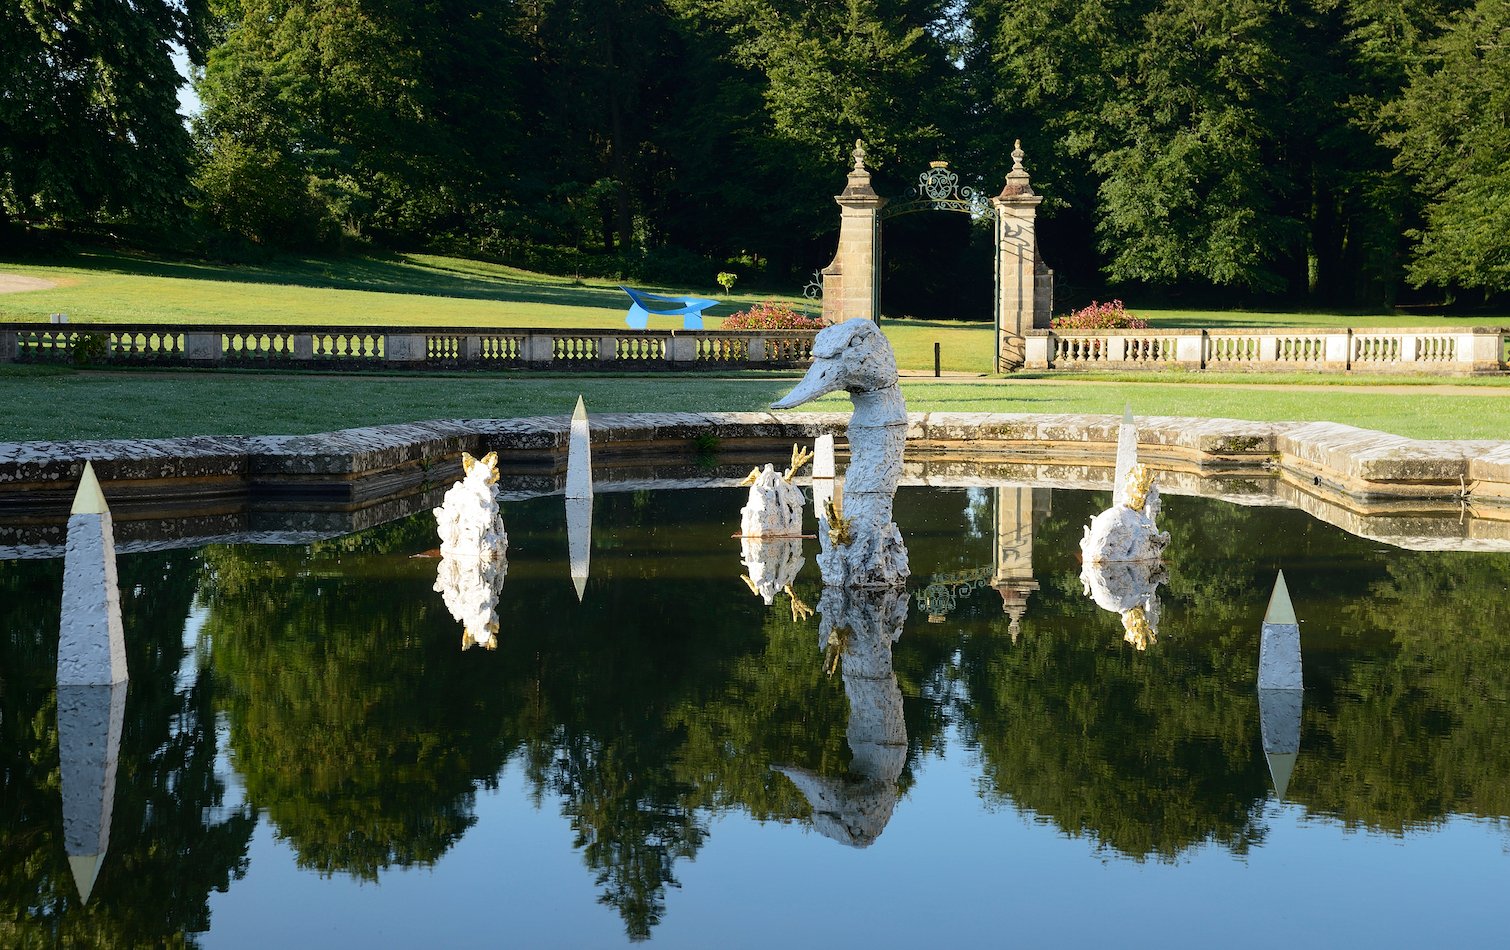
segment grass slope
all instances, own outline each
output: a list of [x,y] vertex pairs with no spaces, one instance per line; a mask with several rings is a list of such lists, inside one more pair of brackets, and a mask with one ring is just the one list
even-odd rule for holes
[[[73,322],[375,326],[473,326],[577,328],[620,328],[628,303],[613,282],[555,277],[468,259],[420,254],[332,258],[281,258],[264,265],[220,265],[166,261],[117,254],[85,253],[51,265],[0,263],[0,271],[56,281],[59,287],[0,295],[0,321],[46,321],[50,313],[65,312]],[[904,369],[931,370],[935,341],[941,345],[942,368],[947,372],[990,372],[995,330],[987,323],[889,319],[882,322]],[[1160,327],[1241,326],[1337,327],[1342,326],[1510,325],[1510,316],[1442,320],[1414,314],[1356,314],[1134,309]],[[772,295],[752,293],[725,295],[713,288],[649,288],[663,292],[691,292],[726,301],[708,314],[716,319]]]
[[[568,378],[539,376],[455,377],[296,376],[250,373],[119,373],[0,367],[0,399],[8,410],[0,420],[0,442],[115,437],[149,438],[200,434],[296,434],[373,424],[445,418],[494,418],[539,414],[566,414],[580,392],[591,411],[760,411],[791,387],[790,378],[716,379],[693,377]],[[1510,438],[1510,401],[1488,389],[1483,394],[1377,393],[1345,388],[1313,387],[1302,390],[1261,390],[1138,383],[1116,384],[909,381],[903,387],[912,411],[1093,412],[1118,414],[1127,403],[1139,414],[1227,417],[1265,421],[1336,421],[1418,438]],[[843,396],[829,396],[814,408],[839,409],[848,404]]]

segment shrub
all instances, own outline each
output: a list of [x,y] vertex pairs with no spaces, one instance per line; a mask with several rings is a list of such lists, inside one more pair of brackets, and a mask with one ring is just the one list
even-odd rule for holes
[[1073,330],[1147,329],[1149,325],[1147,321],[1137,317],[1126,311],[1122,300],[1114,300],[1099,304],[1093,300],[1089,306],[1066,315],[1053,318],[1050,323],[1051,328]]
[[807,317],[800,314],[787,305],[771,301],[765,301],[744,311],[737,312],[724,320],[721,328],[731,330],[771,330],[784,329],[815,330],[822,329],[825,325],[822,320]]

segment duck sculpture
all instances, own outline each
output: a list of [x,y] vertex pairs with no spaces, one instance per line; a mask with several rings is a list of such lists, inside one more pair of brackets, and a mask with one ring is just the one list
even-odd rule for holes
[[906,405],[898,383],[898,370],[890,343],[871,320],[854,319],[831,325],[818,333],[812,349],[813,362],[803,379],[771,408],[792,409],[833,391],[848,391],[854,408],[847,430],[850,456],[844,488],[826,507],[820,522],[818,561],[825,586],[903,589],[910,574],[906,549],[893,518],[893,499],[900,480],[907,425]]

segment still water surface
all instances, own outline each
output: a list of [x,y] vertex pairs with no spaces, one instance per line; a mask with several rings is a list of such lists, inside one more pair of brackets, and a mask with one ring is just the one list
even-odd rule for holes
[[[896,506],[915,576],[906,622],[889,656],[820,644],[817,617],[795,616],[785,592],[768,608],[742,581],[736,530],[742,490],[599,494],[595,505],[591,579],[579,604],[569,576],[560,497],[504,505],[510,540],[497,650],[461,649],[461,630],[435,591],[434,523],[429,514],[312,547],[231,546],[124,556],[118,560],[131,675],[107,852],[88,905],[81,904],[63,847],[54,673],[61,561],[0,562],[0,945],[143,946],[186,939],[205,946],[613,946],[636,940],[687,947],[962,945],[1502,946],[1504,883],[1510,879],[1510,555],[1408,552],[1357,539],[1297,512],[1169,497],[1161,523],[1173,534],[1156,641],[1140,652],[1124,641],[1121,621],[1082,595],[1075,542],[1107,494],[1004,488],[900,491]],[[1259,625],[1277,569],[1283,568],[1301,622],[1306,676],[1299,754],[1281,800],[1262,747],[1255,685]],[[820,593],[812,540],[793,595],[814,607]],[[892,764],[861,740],[869,727],[906,737]],[[919,597],[933,575],[947,575],[949,597]]]

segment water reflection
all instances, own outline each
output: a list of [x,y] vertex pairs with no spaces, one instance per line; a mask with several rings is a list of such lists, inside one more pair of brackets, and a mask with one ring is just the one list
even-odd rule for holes
[[900,794],[898,782],[907,759],[907,737],[901,692],[892,662],[892,645],[901,635],[907,612],[908,595],[895,590],[826,587],[819,602],[820,625],[819,636],[828,672],[840,671],[849,708],[846,736],[851,756],[848,774],[831,776],[795,766],[778,766],[778,770],[796,785],[812,808],[810,823],[815,830],[846,845],[863,848],[874,842],[888,824]]
[[57,713],[65,851],[82,902],[88,903],[108,848],[127,688],[124,682],[108,685],[58,686]]
[[[0,900],[24,943],[163,943],[210,928],[207,895],[243,874],[254,816],[266,821],[307,871],[377,881],[392,869],[441,863],[477,820],[477,799],[515,762],[532,802],[568,820],[575,867],[634,937],[650,936],[669,912],[665,894],[682,882],[688,904],[704,898],[695,859],[730,816],[804,823],[860,846],[889,827],[888,847],[915,817],[949,832],[954,817],[895,809],[898,796],[929,781],[941,756],[975,780],[984,803],[1093,843],[1103,862],[1246,854],[1270,837],[1272,787],[1303,815],[1405,836],[1462,815],[1480,817],[1471,834],[1502,837],[1491,822],[1510,814],[1510,600],[1510,557],[1387,551],[1295,513],[1186,499],[1167,513],[1169,579],[1158,590],[1161,614],[1181,635],[1139,654],[1106,635],[1119,622],[1082,594],[1075,535],[1105,495],[995,488],[996,529],[970,535],[965,493],[902,490],[895,510],[919,577],[990,565],[1005,586],[1033,584],[1030,609],[1015,617],[981,596],[960,600],[945,624],[903,623],[896,605],[822,605],[840,671],[830,678],[815,653],[813,626],[762,605],[730,569],[729,516],[736,491],[600,496],[595,598],[581,605],[559,580],[568,552],[555,497],[509,507],[513,558],[495,653],[456,652],[453,621],[433,592],[433,562],[411,558],[434,544],[430,515],[309,548],[238,547],[121,558],[120,581],[132,672],[108,851],[85,914],[66,858],[54,676],[60,562],[0,563],[0,773],[9,821],[0,830]],[[1278,564],[1308,566],[1287,579],[1307,636],[1305,717],[1255,690],[1261,615]],[[248,806],[227,805],[217,756],[240,776]],[[818,582],[810,561],[789,587],[812,601]],[[1281,758],[1304,743],[1306,760],[1284,784]],[[288,890],[329,886],[269,867]],[[184,647],[184,625],[195,602],[204,623]],[[884,846],[863,853],[866,869],[890,859]]]

